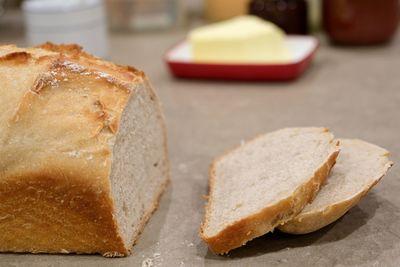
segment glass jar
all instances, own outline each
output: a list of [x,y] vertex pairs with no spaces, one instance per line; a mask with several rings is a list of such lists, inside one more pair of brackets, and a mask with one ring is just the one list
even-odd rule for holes
[[275,24],[284,30],[287,34],[306,34],[309,32],[308,27],[308,11],[307,2],[304,0],[254,0],[249,2],[249,12],[250,14],[258,16]]
[[185,6],[183,0],[107,0],[108,17],[112,30],[152,30],[167,29],[179,26],[183,23],[185,15]]
[[395,33],[399,23],[400,11],[399,0],[323,0],[323,18],[325,31],[334,43],[354,45],[374,44],[389,41]]

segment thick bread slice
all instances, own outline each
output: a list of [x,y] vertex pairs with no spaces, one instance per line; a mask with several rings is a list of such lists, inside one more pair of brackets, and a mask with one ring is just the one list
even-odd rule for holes
[[206,206],[205,218],[200,231],[200,235],[208,244],[211,250],[218,254],[226,253],[233,249],[243,245],[250,240],[271,231],[277,226],[295,217],[304,207],[308,203],[312,201],[327,176],[337,157],[339,149],[331,133],[326,128],[288,128],[260,136],[238,147],[215,161],[210,168],[208,204]]
[[339,139],[341,151],[336,164],[332,169],[327,181],[315,199],[310,205],[306,206],[300,214],[290,221],[279,227],[281,231],[294,234],[303,234],[315,231],[335,221],[345,214],[348,210],[357,204],[386,173],[393,164],[388,158],[389,152],[384,149],[372,144],[359,140]]
[[158,200],[168,181],[169,166],[167,157],[166,136],[163,117],[158,99],[143,73],[130,67],[116,65],[86,54],[77,45],[55,45],[48,43],[36,48],[19,48],[12,45],[0,46],[0,197],[0,251],[42,253],[99,253],[105,256],[121,256],[129,254],[133,244],[157,205]]

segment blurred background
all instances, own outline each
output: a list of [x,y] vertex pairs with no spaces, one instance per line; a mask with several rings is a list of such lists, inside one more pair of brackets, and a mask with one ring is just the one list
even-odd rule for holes
[[261,17],[274,23],[290,34],[319,34],[322,30],[329,36],[329,40],[333,43],[345,45],[366,45],[384,43],[392,39],[398,26],[399,20],[399,0],[238,0],[86,0],[72,0],[68,1],[56,0],[0,0],[0,42],[16,42],[21,45],[34,45],[49,40],[55,42],[72,43],[79,43],[88,51],[103,57],[109,55],[109,34],[114,33],[131,35],[146,32],[184,31],[199,25],[220,21],[244,14],[251,14]]

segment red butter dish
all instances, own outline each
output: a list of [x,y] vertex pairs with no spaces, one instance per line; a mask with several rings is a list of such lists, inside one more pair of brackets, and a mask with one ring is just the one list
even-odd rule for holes
[[178,77],[185,78],[208,79],[237,80],[262,80],[277,81],[292,80],[298,78],[306,69],[310,64],[319,44],[317,39],[313,36],[291,35],[287,35],[287,44],[293,56],[293,60],[289,63],[277,64],[264,64],[260,63],[254,64],[216,63],[207,63],[193,62],[191,54],[191,44],[187,41],[183,41],[172,48],[165,54],[165,60],[172,74]]

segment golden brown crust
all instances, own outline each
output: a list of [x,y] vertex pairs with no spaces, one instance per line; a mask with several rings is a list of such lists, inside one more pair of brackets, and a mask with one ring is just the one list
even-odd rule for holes
[[[22,49],[11,45],[0,47],[0,78],[4,84],[0,91],[5,97],[0,104],[9,106],[0,119],[2,125],[0,143],[1,168],[0,179],[0,233],[0,251],[47,253],[99,253],[105,256],[122,256],[130,254],[132,244],[124,244],[116,221],[109,177],[111,172],[111,144],[117,133],[122,113],[131,95],[137,90],[147,90],[157,105],[165,136],[165,126],[158,100],[143,73],[132,68],[103,61],[82,51],[80,47],[75,45],[56,45],[47,43],[37,48]],[[153,206],[147,211],[135,236],[135,241],[157,205],[157,202],[167,183],[164,183],[155,197]],[[167,153],[166,140],[164,139],[165,153]],[[11,79],[21,79],[17,83]]]
[[23,252],[42,253],[64,253],[68,252],[89,253],[105,253],[111,251],[116,251],[127,256],[127,251],[120,236],[112,214],[113,204],[109,195],[107,182],[103,180],[94,185],[89,179],[83,179],[82,174],[85,170],[76,168],[77,164],[69,166],[68,172],[65,167],[69,162],[64,160],[61,166],[52,166],[52,169],[38,169],[33,172],[25,172],[6,177],[0,184],[0,213],[2,217],[0,228],[3,233],[0,237],[1,251]]
[[389,168],[393,165],[393,162],[389,162],[386,166],[384,173],[372,183],[368,185],[360,192],[354,195],[353,197],[334,204],[324,209],[318,211],[314,211],[301,214],[296,217],[285,224],[278,227],[280,231],[292,234],[305,234],[313,232],[318,230],[332,223],[341,217],[346,213],[360,201],[382,178],[386,173]]
[[5,55],[1,57],[0,56],[0,61],[13,61],[17,64],[22,64],[27,62],[31,57],[31,56],[29,53],[25,52],[13,52],[15,53],[10,53]]
[[75,57],[84,56],[90,58],[96,58],[93,56],[88,54],[83,51],[82,47],[76,44],[56,44],[49,42],[47,42],[36,46],[36,48],[40,48],[46,50],[56,52],[62,54],[66,54],[71,57]]
[[[201,226],[200,231],[201,238],[207,242],[211,250],[217,254],[224,254],[247,243],[248,241],[272,231],[277,226],[283,224],[293,218],[300,213],[303,208],[314,199],[320,188],[324,182],[336,160],[339,153],[339,148],[330,154],[326,161],[307,182],[297,189],[292,196],[266,208],[257,213],[236,222],[226,228],[215,236],[205,236],[205,229],[207,222],[208,214],[211,203],[207,202],[205,220]],[[209,182],[209,191],[214,186],[215,180],[215,164],[218,160],[217,158],[210,167]]]

